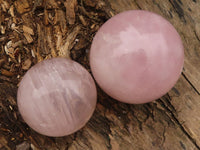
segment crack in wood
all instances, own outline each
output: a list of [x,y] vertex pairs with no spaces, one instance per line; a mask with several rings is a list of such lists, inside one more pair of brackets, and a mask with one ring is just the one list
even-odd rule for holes
[[134,0],[134,1],[136,5],[139,9],[142,9],[138,3],[137,0]]
[[200,95],[200,91],[197,90],[197,89],[191,82],[183,72],[182,71],[182,75],[185,79],[190,85],[198,95]]
[[[176,144],[172,145],[171,149],[177,149],[172,146],[178,147],[178,149],[200,149],[200,145],[198,139],[198,129],[190,125],[198,122],[189,118],[183,119],[179,116],[196,118],[199,116],[191,116],[194,115],[183,116],[186,111],[182,112],[178,111],[187,107],[188,102],[179,104],[179,98],[185,98],[175,89],[176,102],[172,101],[175,100],[167,94],[159,101],[141,106],[131,105],[118,103],[109,98],[106,99],[101,97],[98,101],[103,106],[97,109],[98,112],[90,121],[84,129],[70,136],[61,138],[50,138],[37,134],[31,130],[27,126],[17,114],[17,120],[13,118],[13,111],[17,113],[16,106],[7,99],[11,91],[6,88],[5,97],[0,94],[0,110],[3,110],[5,124],[8,125],[5,132],[0,129],[0,133],[9,134],[9,138],[13,136],[17,140],[11,141],[5,136],[7,139],[8,145],[12,150],[13,145],[19,142],[18,138],[15,135],[21,134],[25,140],[40,149],[96,149],[97,144],[95,142],[100,143],[100,149],[116,149],[116,145],[123,145],[125,143],[130,141],[130,145],[126,147],[119,147],[124,150],[129,146],[137,147],[139,144],[143,144],[140,149],[144,149],[143,145],[151,144],[148,137],[145,142],[137,135],[141,134],[141,137],[156,135],[155,137],[149,137],[153,140],[158,141],[158,143],[155,142],[154,149],[159,149],[155,146],[160,146],[162,150],[170,148],[169,144],[174,144],[173,137],[175,140]],[[85,65],[84,61],[79,61],[85,57],[84,49],[89,47],[93,36],[96,32],[95,30],[91,32],[89,26],[93,24],[99,26],[109,18],[115,14],[123,10],[134,9],[139,9],[152,10],[171,18],[174,25],[181,31],[183,41],[186,45],[187,57],[186,59],[190,58],[188,67],[193,64],[195,68],[190,70],[198,69],[195,63],[190,56],[196,56],[194,57],[198,62],[198,57],[199,57],[189,45],[195,46],[195,50],[198,50],[198,41],[200,41],[199,30],[195,30],[193,24],[197,26],[198,18],[196,15],[197,6],[199,1],[193,0],[191,2],[184,0],[177,0],[159,1],[153,0],[149,1],[145,0],[140,1],[138,0],[94,0],[98,2],[98,8],[86,5],[88,1],[96,2],[89,0],[83,0],[85,7],[80,4],[81,0],[77,0],[79,1],[77,16],[79,14],[85,17],[86,24],[83,28],[81,24],[81,31],[77,37],[85,39],[87,46],[77,49],[75,59]],[[55,0],[34,0],[34,4],[29,0],[25,0],[31,2],[32,11],[20,14],[17,14],[25,18],[29,13],[32,19],[23,19],[23,23],[29,24],[33,22],[38,23],[43,21],[44,16],[43,12],[45,8],[49,10],[47,17],[57,18],[54,15],[54,10],[59,9],[56,7],[48,7],[45,4],[51,1],[59,2]],[[194,72],[182,72],[184,83],[179,86],[184,86],[188,81],[187,90],[192,90],[192,93],[188,92],[186,96],[191,96],[191,103],[196,98],[200,95],[200,91],[197,87],[195,76],[190,80],[190,75]],[[0,75],[0,83],[4,84],[8,84],[12,86],[16,86],[19,80]],[[7,28],[8,32],[4,35],[0,36],[0,42],[4,45],[7,40],[16,36]],[[73,27],[67,25],[66,33],[62,34],[67,36],[61,40],[64,42],[64,40],[74,27]],[[48,25],[45,24],[45,28],[50,28],[54,31],[52,22],[50,21]],[[38,47],[38,42],[36,41],[29,47],[30,49]],[[49,41],[53,42],[53,33],[57,33],[57,29],[56,32],[50,32],[52,37]],[[37,39],[38,35],[37,31],[33,37]],[[65,0],[60,0],[60,5],[63,4]],[[78,51],[81,51],[80,60],[78,55]],[[56,25],[60,28],[60,21]],[[62,11],[66,10],[59,5]],[[12,111],[10,111],[9,106],[13,107]],[[136,136],[131,137],[130,133],[136,135]],[[186,11],[191,7],[191,12]],[[76,26],[80,24],[80,22],[76,22]],[[153,130],[154,127],[161,130]],[[90,33],[85,34],[85,30]],[[26,56],[23,52],[21,56]],[[99,97],[104,94],[99,93]],[[143,129],[141,131],[134,128]],[[20,19],[18,15],[16,19]],[[187,29],[191,27],[191,31]],[[183,100],[187,101],[187,97]],[[153,131],[153,133],[147,132],[149,131]],[[194,136],[192,132],[196,132]],[[95,143],[91,143],[94,139]],[[1,104],[3,101],[6,104]],[[15,39],[19,40],[19,37]],[[184,125],[182,121],[185,121]],[[183,25],[186,20],[187,22]],[[33,19],[33,21],[28,21]],[[179,137],[180,135],[184,137]],[[191,146],[192,148],[187,148]]]
[[186,148],[184,144],[180,141],[180,144],[183,149],[184,150],[186,150]]
[[164,102],[165,102],[166,106],[167,105],[171,112],[176,113],[176,109],[175,108],[171,103],[170,100],[171,102],[171,98],[168,93],[160,99]]
[[171,116],[171,117],[173,120],[180,128],[183,132],[188,138],[196,147],[198,150],[200,150],[200,146],[197,144],[195,139],[191,137],[191,136],[186,130],[183,125],[182,125],[178,119],[171,110],[167,107],[163,101],[164,100],[159,100],[158,103],[162,104],[160,105],[164,107],[164,109],[166,109],[169,113]]
[[186,23],[186,20],[184,16],[185,14],[184,15],[184,10],[182,8],[176,0],[169,0],[170,4],[171,4],[178,15],[180,19],[181,19],[185,22],[183,23]]
[[195,30],[194,29],[194,34],[199,42],[200,42],[200,38]]

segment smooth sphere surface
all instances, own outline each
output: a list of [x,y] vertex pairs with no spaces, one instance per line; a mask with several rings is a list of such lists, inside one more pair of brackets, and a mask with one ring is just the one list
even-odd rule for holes
[[26,73],[21,82],[18,90],[17,97],[17,101],[19,110],[23,118],[28,125],[35,130],[40,133],[49,136],[55,137],[68,135],[78,130],[83,127],[92,115],[95,109],[97,97],[96,88],[94,81],[88,71],[79,64],[74,61],[68,59],[62,58],[54,58],[52,59],[46,60],[39,63],[34,66]]
[[161,97],[169,91],[174,86],[180,75],[183,67],[184,57],[184,48],[180,36],[172,25],[164,18],[154,13],[140,10],[133,10],[121,13],[108,20],[98,31],[93,40],[90,52],[90,65],[95,79],[102,89],[110,96],[120,101],[128,103],[137,104],[149,102]]

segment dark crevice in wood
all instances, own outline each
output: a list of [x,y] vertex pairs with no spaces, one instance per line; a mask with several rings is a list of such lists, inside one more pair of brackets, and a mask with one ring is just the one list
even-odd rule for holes
[[174,114],[169,108],[167,108],[169,107],[164,104],[166,103],[161,100],[158,100],[158,104],[159,102],[161,106],[165,108],[164,109],[168,111],[171,116],[170,118],[174,120],[172,121],[175,121],[178,126],[179,126],[182,131],[188,138],[196,147],[198,150],[200,150],[200,146],[198,144],[197,146],[196,140],[192,137],[191,136],[185,129],[184,127],[177,118]]
[[183,149],[184,150],[186,150],[186,148],[184,144],[180,141],[180,144]]
[[191,86],[198,95],[200,95],[200,93],[197,89],[191,82],[183,72],[182,71],[182,75],[185,79]]
[[199,42],[200,42],[200,38],[195,30],[194,29],[194,34]]
[[183,5],[182,1],[180,0],[177,1],[182,5]]
[[171,98],[168,93],[162,98],[160,99],[163,100],[166,104],[168,107],[168,109],[171,109],[169,110],[175,114],[176,113],[176,109],[175,108],[171,103],[170,100],[171,102]]
[[184,22],[185,24],[186,22],[186,20],[184,16],[184,11],[177,1],[175,0],[169,0],[170,4],[171,4],[178,15],[180,19],[181,18]]
[[[17,32],[10,29],[8,24],[5,35],[0,35],[0,41],[1,45],[0,50],[4,56],[4,47],[7,42],[15,38],[14,43],[18,40],[24,41],[22,46],[19,46],[22,59],[21,63],[32,54],[28,51],[33,49],[36,56],[32,60],[34,65],[39,60],[43,60],[42,56],[38,55],[45,49],[40,49],[37,40],[39,34],[36,25],[41,23],[48,32],[42,30],[41,32],[45,34],[45,38],[50,35],[50,40],[46,43],[44,39],[41,44],[45,44],[49,51],[50,42],[52,41],[52,47],[56,47],[57,33],[62,31],[61,36],[61,42],[57,44],[62,46],[62,42],[66,42],[67,36],[71,33],[75,27],[80,25],[80,31],[76,37],[79,42],[82,40],[85,46],[78,46],[75,43],[76,48],[70,48],[70,53],[73,59],[80,63],[90,71],[88,53],[93,37],[101,25],[108,19],[121,11],[133,9],[142,9],[154,11],[168,18],[179,31],[185,45],[186,54],[186,58],[190,65],[186,66],[194,65],[191,71],[183,74],[184,79],[177,87],[172,89],[174,94],[171,97],[167,94],[159,100],[155,102],[139,106],[135,105],[124,104],[117,102],[100,91],[98,91],[98,106],[91,120],[87,123],[86,127],[72,135],[60,138],[56,138],[46,137],[36,133],[27,126],[20,116],[17,110],[17,105],[12,102],[16,100],[16,94],[11,94],[17,91],[17,85],[21,77],[26,71],[22,69],[11,77],[0,75],[0,121],[5,129],[3,131],[0,124],[0,133],[6,141],[0,149],[15,149],[20,143],[25,142],[38,149],[86,149],[90,150],[95,149],[103,149],[108,150],[115,149],[160,149],[164,150],[170,148],[175,150],[200,149],[200,144],[198,138],[198,123],[196,113],[192,110],[199,110],[197,105],[200,92],[195,83],[198,79],[198,73],[193,75],[194,69],[197,69],[199,54],[198,43],[200,40],[197,15],[199,8],[198,1],[194,0],[190,1],[182,0],[177,0],[159,1],[153,0],[149,1],[129,0],[84,0],[84,5],[81,4],[81,0],[77,0],[78,2],[76,13],[76,21],[74,25],[70,25],[65,22],[66,15],[65,13],[66,9],[63,4],[67,0],[15,0],[18,1],[29,1],[29,11],[26,11],[21,14],[16,9],[21,3],[16,4],[10,0],[2,0],[14,6],[16,16],[11,18],[9,13],[2,12],[4,15],[2,25],[6,26],[8,22],[12,21],[16,19],[16,27],[28,26],[33,29],[35,35],[31,35],[34,40],[33,43],[27,44],[24,39],[22,31]],[[85,24],[80,22],[79,15],[83,16]],[[196,106],[188,108],[187,107],[191,101]],[[71,39],[69,48],[74,46],[74,40]],[[3,85],[9,85],[16,88],[8,88]],[[63,18],[58,11],[58,10],[64,13]],[[49,53],[43,55],[43,57],[50,56]],[[188,103],[187,96],[192,99]],[[25,52],[23,46],[29,49]],[[146,148],[146,145],[154,147],[152,148]],[[58,47],[55,52],[60,52]],[[16,75],[20,75],[19,80]],[[194,116],[194,120],[189,118]],[[91,28],[92,24],[96,27]],[[47,23],[44,22],[47,17]],[[58,3],[58,7],[54,5]],[[56,12],[59,15],[55,16]],[[10,64],[14,63],[11,60]],[[186,70],[191,70],[187,67]],[[187,92],[184,88],[189,90]],[[156,136],[150,137],[155,134]],[[126,143],[131,145],[123,144]]]
[[134,1],[136,5],[139,9],[142,9],[138,3],[137,0],[134,0]]

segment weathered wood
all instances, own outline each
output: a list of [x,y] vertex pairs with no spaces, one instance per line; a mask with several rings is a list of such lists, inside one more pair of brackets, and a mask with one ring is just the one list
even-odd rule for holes
[[[82,150],[165,150],[200,150],[200,37],[200,0],[169,0],[165,1],[161,0],[76,0],[68,0],[64,1],[58,0],[34,0],[17,0],[14,2],[10,0],[0,0],[0,67],[1,71],[0,78],[0,149],[27,149],[31,147],[33,149],[44,149],[53,150],[57,149]],[[69,136],[58,138],[52,138],[43,136],[30,129],[23,121],[17,109],[16,100],[17,85],[30,65],[48,58],[59,56],[66,57],[70,57],[83,65],[90,71],[89,65],[88,54],[92,39],[99,28],[108,18],[120,12],[132,9],[142,9],[152,11],[157,13],[169,20],[175,27],[181,36],[185,49],[185,60],[184,69],[181,77],[173,89],[167,94],[157,101],[148,104],[140,105],[134,105],[124,104],[116,101],[107,96],[103,91],[98,88],[98,102],[96,110],[93,116],[84,128],[76,133]]]

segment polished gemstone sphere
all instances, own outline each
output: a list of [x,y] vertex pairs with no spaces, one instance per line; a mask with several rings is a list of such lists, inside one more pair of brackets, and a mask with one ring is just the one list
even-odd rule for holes
[[96,89],[94,81],[89,72],[85,69],[79,64],[74,61],[68,59],[62,58],[55,58],[46,60],[39,63],[32,67],[25,75],[20,83],[17,95],[17,101],[19,110],[24,120],[31,128],[40,133],[49,136],[55,137],[68,135],[80,129],[85,125],[92,115],[95,109],[97,97]]
[[184,59],[184,48],[180,36],[172,25],[165,19],[159,15],[151,12],[139,10],[134,10],[121,13],[108,20],[98,31],[93,40],[90,52],[90,63],[93,75],[100,87],[109,95],[115,99],[126,103],[137,104],[149,102],[159,98],[168,92],[174,85],[177,81],[182,71]]

